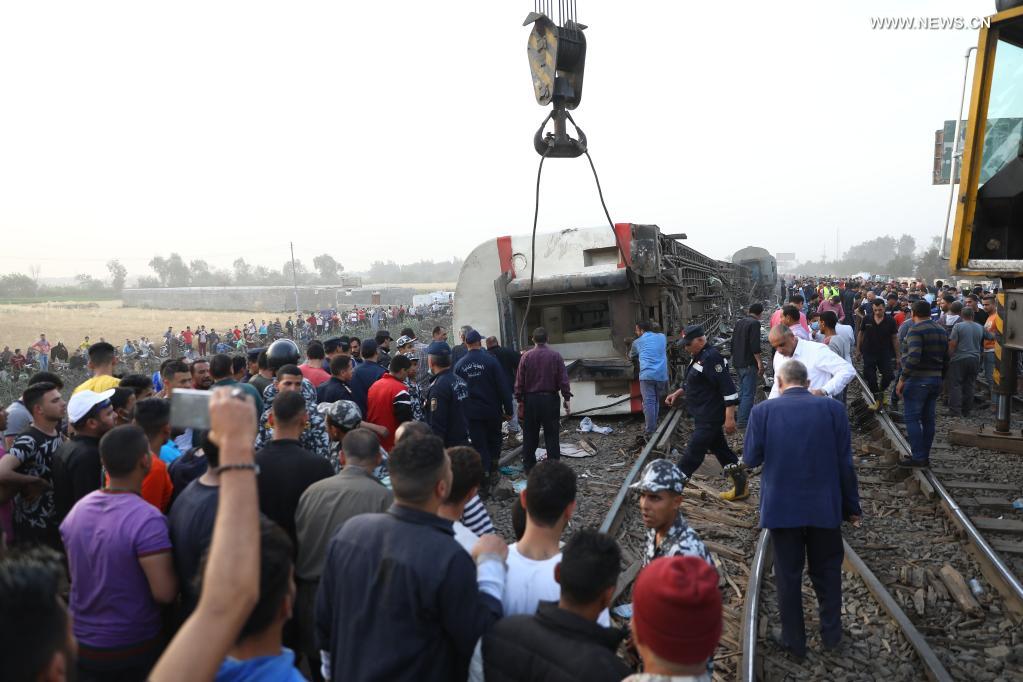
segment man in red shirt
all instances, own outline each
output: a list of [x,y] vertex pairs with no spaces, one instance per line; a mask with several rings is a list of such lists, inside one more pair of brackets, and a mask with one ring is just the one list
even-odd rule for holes
[[315,389],[330,379],[330,374],[323,369],[323,364],[325,353],[323,345],[317,341],[310,343],[306,351],[307,361],[298,367],[304,378],[308,380],[312,383]]
[[401,423],[412,420],[412,400],[405,382],[412,363],[406,355],[395,355],[390,361],[389,372],[371,385],[368,393],[366,421],[385,427],[388,435],[381,439],[381,446],[388,452],[394,447],[397,428]]
[[193,341],[193,333],[190,328],[190,326],[186,326],[186,330],[182,334],[182,338],[186,347],[191,348]]

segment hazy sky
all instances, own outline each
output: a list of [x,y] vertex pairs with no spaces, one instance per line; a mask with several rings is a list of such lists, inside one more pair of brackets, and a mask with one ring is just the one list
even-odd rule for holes
[[[530,138],[546,113],[533,99],[522,24],[533,0],[429,2],[103,2],[86,2],[7,2],[0,6],[0,205],[0,272],[23,271],[37,263],[43,277],[106,273],[103,263],[116,255],[135,278],[154,254],[175,251],[225,267],[237,256],[276,267],[286,259],[289,239],[306,264],[326,250],[353,271],[381,258],[402,262],[463,256],[477,243],[499,235],[529,233],[537,162]],[[717,2],[577,0],[579,19],[590,27],[583,102],[573,115],[587,133],[613,219],[687,232],[691,246],[720,259],[749,243],[808,257],[834,256],[836,229],[844,247],[880,234],[909,232],[922,244],[941,231],[948,188],[930,186],[934,130],[956,115],[965,49],[977,43],[975,30],[872,31],[871,16],[982,16],[994,13],[994,0]],[[540,210],[541,231],[601,224],[604,220],[585,158],[546,163]]]

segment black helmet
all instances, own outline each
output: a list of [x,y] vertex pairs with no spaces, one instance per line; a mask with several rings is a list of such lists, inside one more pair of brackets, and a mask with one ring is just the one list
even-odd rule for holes
[[279,339],[271,344],[266,351],[268,368],[275,372],[280,368],[289,364],[297,364],[300,358],[300,352],[298,347],[291,339]]

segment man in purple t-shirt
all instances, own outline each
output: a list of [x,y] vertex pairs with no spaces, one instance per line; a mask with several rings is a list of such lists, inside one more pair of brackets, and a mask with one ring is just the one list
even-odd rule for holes
[[132,425],[121,425],[106,433],[99,443],[101,460],[109,475],[109,485],[87,495],[76,503],[60,527],[68,558],[71,580],[70,609],[74,633],[79,643],[79,674],[81,679],[144,679],[160,653],[161,605],[172,603],[179,589],[173,566],[168,526],[164,516],[141,497],[141,485],[151,466],[149,443],[142,428]]

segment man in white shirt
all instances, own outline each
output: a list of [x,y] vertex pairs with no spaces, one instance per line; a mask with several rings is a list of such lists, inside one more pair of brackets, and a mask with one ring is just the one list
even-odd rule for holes
[[[520,541],[509,546],[506,579],[501,601],[505,616],[519,614],[534,615],[541,601],[558,601],[560,597],[560,586],[555,578],[555,568],[561,560],[560,538],[575,510],[576,502],[576,475],[568,465],[556,460],[546,460],[531,469],[527,482],[527,487],[521,494],[521,500],[527,516],[526,530]],[[605,610],[596,621],[605,627],[610,625],[609,613]]]
[[835,325],[835,330],[838,336],[848,339],[849,346],[851,347],[855,346],[856,337],[854,327],[849,324],[844,324],[840,322]]
[[[855,377],[855,369],[851,364],[822,344],[796,338],[786,325],[779,325],[771,329],[769,336],[769,342],[776,351],[773,360],[774,376],[777,377],[780,369],[790,358],[798,360],[807,367],[811,393],[830,397],[839,395]],[[776,380],[770,392],[769,399],[777,398],[780,394]]]

